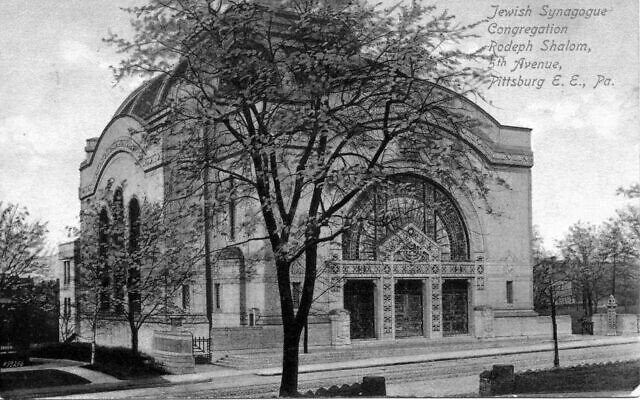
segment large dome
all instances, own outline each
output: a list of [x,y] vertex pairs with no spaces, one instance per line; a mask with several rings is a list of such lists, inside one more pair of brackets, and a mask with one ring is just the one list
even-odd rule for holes
[[113,118],[125,115],[132,116],[142,120],[146,120],[166,106],[169,97],[180,75],[185,72],[186,63],[180,63],[171,75],[164,73],[147,81],[129,95],[120,106],[115,113]]

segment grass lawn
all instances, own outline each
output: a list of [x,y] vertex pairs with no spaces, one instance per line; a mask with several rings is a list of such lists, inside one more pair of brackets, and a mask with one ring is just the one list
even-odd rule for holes
[[634,390],[640,383],[640,360],[610,363],[585,365],[547,370],[515,373],[515,393],[581,392],[602,391],[615,391]]
[[1,371],[0,376],[0,389],[4,391],[29,388],[30,389],[44,387],[72,385],[85,384],[90,383],[90,381],[76,375],[66,372],[53,369],[45,369],[43,370],[20,371],[10,372]]
[[[119,347],[106,347],[98,346],[96,349],[96,361],[95,365],[86,365],[83,367],[93,370],[105,373],[114,377],[125,380],[130,379],[151,378],[156,377],[165,373],[163,370],[155,366],[152,358],[147,355],[142,354],[137,357],[132,356],[130,349]],[[55,358],[62,358],[88,362],[90,358],[91,350],[89,343],[72,343],[68,344],[60,343],[52,343],[32,350],[31,357]]]
[[138,364],[124,364],[118,363],[98,362],[93,365],[85,365],[82,367],[92,370],[101,372],[123,380],[157,377],[166,373],[158,368],[152,367],[154,366],[140,363]]

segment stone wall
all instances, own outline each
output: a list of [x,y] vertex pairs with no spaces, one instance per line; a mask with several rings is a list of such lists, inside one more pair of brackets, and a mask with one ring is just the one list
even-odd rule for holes
[[[494,321],[494,331],[496,337],[521,336],[552,336],[552,322],[550,316],[537,316],[532,312],[523,313],[519,315],[514,312],[512,315],[496,315]],[[571,317],[567,315],[558,315],[556,318],[558,335],[571,335]]]
[[[107,321],[98,329],[96,341],[98,345],[111,347],[120,347],[131,348],[131,339],[130,330],[127,322],[114,320],[115,321]],[[153,351],[153,341],[154,331],[164,331],[170,329],[170,325],[162,323],[149,323],[143,325],[140,329],[138,334],[139,346],[140,351],[151,355]],[[200,324],[184,324],[183,329],[189,331],[195,337],[207,337],[208,323],[202,323]],[[91,329],[85,321],[81,321],[82,331],[80,341],[91,341]]]
[[[640,315],[632,314],[616,314],[616,335],[632,335],[640,333],[639,323],[640,325]],[[592,314],[591,319],[593,323],[593,335],[608,335],[608,317],[606,313]]]
[[[281,347],[283,342],[283,328],[279,325],[268,325],[270,326],[213,328],[211,332],[211,343],[212,359],[221,358],[229,351],[233,351],[255,349],[271,349]],[[331,328],[330,323],[319,323],[315,324],[309,324],[309,345],[320,345],[327,346],[331,344]]]

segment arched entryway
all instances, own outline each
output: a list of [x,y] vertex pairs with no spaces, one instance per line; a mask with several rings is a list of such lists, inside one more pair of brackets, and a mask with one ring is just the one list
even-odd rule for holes
[[373,186],[356,201],[350,214],[350,225],[343,237],[343,258],[334,268],[344,279],[343,293],[344,307],[351,312],[351,338],[356,339],[377,337],[382,338],[437,337],[469,333],[469,315],[470,283],[484,270],[481,264],[470,261],[468,232],[461,213],[454,198],[440,186],[431,181],[412,175],[396,175],[385,182]]

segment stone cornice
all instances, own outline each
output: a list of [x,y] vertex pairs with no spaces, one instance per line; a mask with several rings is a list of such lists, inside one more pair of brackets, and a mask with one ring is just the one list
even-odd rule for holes
[[[114,140],[104,151],[100,151],[102,154],[96,164],[93,175],[89,183],[79,188],[79,197],[81,200],[94,194],[101,176],[108,162],[115,156],[120,153],[126,153],[130,154],[138,165],[140,165],[144,172],[148,172],[161,166],[163,162],[162,152],[146,152],[141,145],[129,136],[121,136]],[[99,150],[97,149],[94,157]]]

